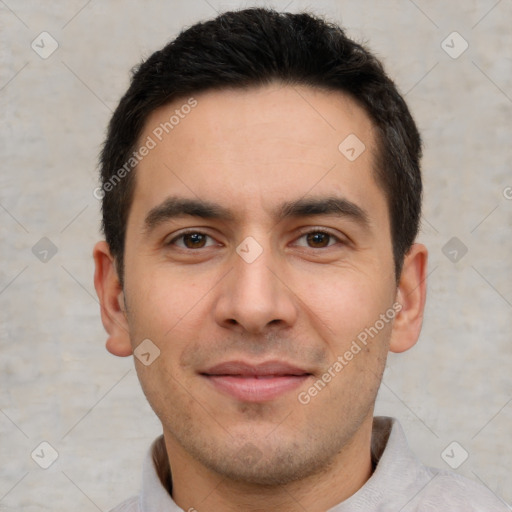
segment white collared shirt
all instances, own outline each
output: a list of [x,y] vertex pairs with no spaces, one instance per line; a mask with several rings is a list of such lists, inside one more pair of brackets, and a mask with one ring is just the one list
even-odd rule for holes
[[[376,469],[368,481],[353,495],[346,500],[332,508],[327,512],[508,512],[512,510],[497,496],[483,486],[463,477],[452,471],[435,469],[424,466],[410,450],[401,426],[396,419],[385,417],[374,417],[372,438],[372,454],[377,460]],[[153,463],[153,448],[160,438],[152,444],[144,463],[141,493],[129,499],[110,512],[184,512],[176,504],[167,490],[162,484]]]

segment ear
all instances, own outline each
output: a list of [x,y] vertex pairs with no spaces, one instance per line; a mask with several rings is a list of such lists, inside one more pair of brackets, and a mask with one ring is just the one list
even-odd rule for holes
[[115,265],[115,261],[110,252],[109,246],[106,241],[100,241],[95,246],[93,250],[93,256],[95,264],[94,285],[100,302],[102,323],[109,336],[106,343],[107,350],[113,354],[122,357],[132,355],[132,349],[129,336],[129,332],[124,299],[124,294],[120,283]]
[[391,352],[399,353],[407,350],[414,346],[419,337],[422,325],[426,296],[426,274],[428,254],[426,247],[422,244],[414,244],[405,256],[403,266],[397,291],[396,300],[401,306],[401,308],[394,320],[391,338],[390,347]]

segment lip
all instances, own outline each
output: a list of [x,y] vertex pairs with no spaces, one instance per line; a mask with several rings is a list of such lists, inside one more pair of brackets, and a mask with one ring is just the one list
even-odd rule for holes
[[201,373],[217,390],[241,401],[250,402],[262,402],[274,399],[300,386],[308,378],[313,375],[305,369],[280,361],[269,361],[257,364],[252,364],[241,361],[229,361],[214,366]]

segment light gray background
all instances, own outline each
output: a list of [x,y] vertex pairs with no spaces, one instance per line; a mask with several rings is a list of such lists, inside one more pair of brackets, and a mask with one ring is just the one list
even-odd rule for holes
[[[400,418],[413,449],[426,464],[448,468],[440,453],[455,440],[470,454],[457,471],[485,484],[504,499],[512,503],[512,385],[510,375],[512,364],[512,199],[511,141],[512,89],[512,4],[509,0],[433,1],[287,1],[243,3],[209,0],[124,2],[117,0],[55,2],[0,0],[1,67],[0,72],[1,133],[0,222],[1,250],[0,283],[0,462],[0,510],[105,511],[138,490],[142,458],[151,440],[159,433],[159,424],[140,391],[131,358],[119,359],[108,354],[93,283],[92,245],[99,237],[99,204],[91,192],[97,185],[97,157],[109,117],[128,84],[129,68],[174,37],[180,29],[221,10],[252,5],[272,5],[280,10],[312,9],[341,23],[355,39],[368,41],[404,93],[422,131],[425,143],[424,176],[426,195],[421,239],[430,249],[428,306],[420,343],[408,353],[390,356],[376,412]],[[43,470],[31,459],[31,452],[44,440],[57,449],[59,457],[49,469]],[[458,59],[451,58],[441,47],[443,39],[456,30],[470,45]],[[30,46],[43,30],[50,33],[60,47],[44,60]],[[48,237],[59,250],[46,264],[35,257],[31,249],[42,237]],[[443,247],[454,235],[469,249],[455,264],[443,252]]]

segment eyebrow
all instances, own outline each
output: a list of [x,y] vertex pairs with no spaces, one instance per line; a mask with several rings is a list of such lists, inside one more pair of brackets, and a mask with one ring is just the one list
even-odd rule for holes
[[[356,204],[344,198],[333,196],[322,197],[304,198],[282,203],[274,212],[275,220],[279,221],[289,218],[294,218],[325,215],[349,218],[367,229],[370,224],[367,212]],[[236,218],[232,211],[216,203],[210,201],[170,196],[160,204],[150,210],[144,221],[144,233],[148,234],[165,222],[179,217],[189,216],[212,220],[232,221]]]

